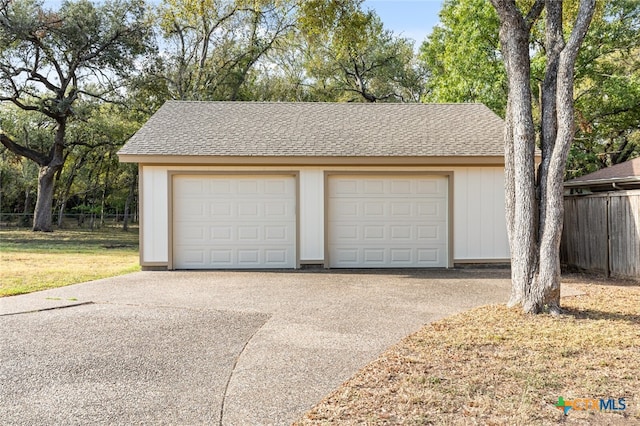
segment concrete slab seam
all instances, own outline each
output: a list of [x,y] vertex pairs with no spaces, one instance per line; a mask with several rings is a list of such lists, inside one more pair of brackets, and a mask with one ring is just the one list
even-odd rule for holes
[[26,314],[42,312],[70,308],[94,304],[93,300],[86,302],[82,302],[73,304],[69,304],[60,306],[44,308],[26,311],[8,313],[0,314],[0,317],[7,316]]
[[224,410],[225,403],[229,386],[233,377],[235,371],[239,360],[244,352],[246,348],[249,343],[253,338],[264,326],[268,320],[255,330],[247,340],[243,346],[235,359],[233,364],[227,381],[223,390],[221,403],[220,410],[219,422],[219,426],[223,426]]

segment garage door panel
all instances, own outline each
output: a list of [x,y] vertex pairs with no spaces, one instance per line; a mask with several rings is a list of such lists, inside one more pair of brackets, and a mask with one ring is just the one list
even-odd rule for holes
[[245,179],[237,182],[237,189],[236,193],[239,195],[254,195],[258,193],[259,183],[255,180],[249,180]]
[[210,182],[210,192],[213,194],[224,195],[232,193],[232,182],[227,179],[218,179]]
[[233,226],[210,226],[210,240],[217,241],[221,241],[226,243],[232,240]]
[[381,225],[363,221],[360,225],[350,224],[343,225],[334,223],[333,231],[330,229],[331,241],[347,241],[356,239],[361,240],[361,244],[376,243],[380,241],[394,241],[422,243],[427,242],[443,244],[447,243],[446,223],[442,223],[427,225],[421,225],[389,224]]
[[186,220],[198,220],[205,219],[208,215],[206,214],[207,210],[207,207],[203,201],[198,199],[193,199],[186,202],[182,202],[178,204],[174,205],[174,215],[178,215]]
[[275,195],[282,194],[286,194],[286,186],[284,182],[278,181],[269,181],[264,184],[265,188],[264,192],[267,194],[271,194]]
[[260,239],[259,236],[260,231],[259,227],[255,226],[238,226],[238,241],[242,242],[243,241],[247,241],[256,242]]
[[333,208],[329,210],[329,220],[345,220],[345,219],[358,217],[359,213],[361,207],[359,203],[350,201],[345,201],[337,205]]
[[364,214],[364,219],[374,217],[376,220],[380,217],[384,216],[386,208],[386,203],[383,201],[374,201],[370,202],[364,202],[362,210]]
[[438,225],[423,225],[417,227],[417,241],[423,241],[444,244],[446,243],[446,232],[443,232],[445,228],[445,224],[440,224]]
[[238,263],[242,265],[254,267],[258,267],[260,263],[259,261],[260,255],[259,251],[256,249],[237,249]]
[[366,248],[359,247],[347,248],[338,248],[332,251],[336,254],[336,258],[331,261],[333,267],[367,267],[376,268],[399,267],[416,267],[417,263],[424,267],[441,267],[446,260],[443,256],[444,251],[446,247],[442,246],[441,247],[425,248],[390,247]]
[[259,216],[259,208],[257,202],[246,202],[244,201],[237,204],[237,214],[240,219],[255,218]]
[[404,218],[412,216],[412,204],[409,202],[399,202],[397,203],[391,203],[391,216],[396,217],[404,217]]
[[385,256],[385,250],[380,248],[375,249],[363,249],[363,258],[364,264],[374,264],[384,262]]
[[206,228],[202,226],[195,226],[189,225],[184,227],[184,239],[187,241],[198,243],[206,241]]
[[390,256],[390,260],[393,264],[406,263],[413,263],[413,249],[401,248],[399,249],[389,249]]
[[264,203],[264,215],[271,218],[282,218],[287,216],[288,211],[286,202],[273,202],[269,203]]
[[390,228],[390,240],[406,240],[410,241],[414,233],[412,232],[413,228],[411,225],[392,225],[388,228]]
[[231,203],[223,201],[219,201],[215,202],[209,202],[209,212],[210,214],[206,217],[210,220],[228,219],[233,217],[233,209]]
[[328,188],[328,241],[329,265],[333,267],[411,267],[448,266],[448,242],[448,178],[444,176],[410,177],[384,177],[362,176],[352,178],[330,177]]
[[205,183],[199,179],[195,178],[184,178],[173,187],[186,197],[194,198],[194,196],[198,196],[205,193]]
[[350,248],[338,247],[331,250],[335,255],[335,259],[332,259],[332,266],[342,267],[346,267],[353,264],[360,263],[360,249],[356,248]]
[[366,240],[374,240],[376,241],[385,239],[385,226],[381,225],[364,225],[362,229],[363,229],[363,238]]
[[429,179],[421,179],[416,182],[416,193],[421,195],[428,196],[445,196],[447,191],[446,182]]
[[395,178],[391,180],[385,178],[365,177],[349,178],[332,177],[330,183],[334,188],[332,195],[334,197],[346,197],[367,198],[371,195],[384,195],[385,198],[401,198],[409,194],[419,194],[427,198],[434,196],[437,197],[446,197],[448,189],[448,184],[446,179],[434,179],[433,177],[417,178]]
[[281,267],[286,262],[287,256],[287,250],[282,250],[273,249],[265,251],[265,263],[268,265],[272,265],[276,267]]
[[[366,194],[384,194],[384,181],[382,180],[369,180],[364,182],[363,183],[363,192]],[[355,186],[357,189],[357,184]]]
[[[174,176],[173,215],[173,267],[177,269],[258,268],[292,268],[296,266],[296,223],[295,178],[291,176],[233,177],[203,175],[196,177]],[[191,185],[198,188],[194,191],[190,190]]]
[[190,266],[197,267],[205,264],[205,260],[206,256],[205,251],[197,249],[192,250],[188,249],[184,249],[181,254],[182,260],[185,264]]
[[288,236],[287,227],[283,225],[284,226],[267,226],[264,228],[265,238],[270,241],[290,241]]
[[412,180],[401,180],[397,179],[390,182],[390,191],[389,189],[390,194],[398,195],[397,194],[403,195],[412,194]]
[[334,231],[332,234],[332,241],[341,240],[350,241],[358,238],[359,232],[358,234],[359,228],[357,225],[353,225],[349,224],[350,225],[335,225]]
[[230,249],[223,249],[219,250],[210,250],[211,256],[211,262],[221,265],[230,266],[232,265],[233,254]]
[[335,187],[335,194],[339,196],[342,195],[355,195],[359,193],[358,181],[353,179],[337,179],[337,183]]
[[430,201],[416,203],[416,212],[415,216],[419,218],[424,218],[428,220],[438,220],[442,221],[446,220],[447,216],[447,204],[446,199],[435,199]]
[[418,249],[417,252],[419,260],[423,262],[430,262],[435,264],[439,263],[441,255],[441,250],[438,248],[430,248],[428,249],[424,248],[422,249]]

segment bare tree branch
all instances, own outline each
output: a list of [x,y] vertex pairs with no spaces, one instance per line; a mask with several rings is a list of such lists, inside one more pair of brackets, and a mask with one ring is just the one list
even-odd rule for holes
[[38,165],[43,166],[49,162],[49,158],[40,152],[34,150],[22,145],[15,143],[9,136],[4,133],[0,133],[0,142],[9,150],[16,154],[27,158],[37,163]]
[[536,0],[534,4],[530,10],[524,18],[527,25],[530,30],[533,25],[541,14],[545,6],[545,0]]

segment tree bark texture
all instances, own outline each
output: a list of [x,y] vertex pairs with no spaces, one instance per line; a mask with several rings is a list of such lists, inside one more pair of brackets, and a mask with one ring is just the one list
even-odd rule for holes
[[40,168],[38,178],[38,187],[36,203],[34,214],[32,231],[52,232],[52,211],[55,177],[57,171],[56,167],[44,166]]
[[[491,0],[500,18],[500,40],[507,73],[509,91],[505,129],[505,158],[506,218],[512,258],[512,291],[509,305],[521,305],[525,312],[534,313],[545,312],[560,313],[560,269],[559,250],[563,221],[563,181],[566,162],[574,131],[573,86],[575,61],[595,9],[595,0],[582,0],[572,32],[566,45],[562,30],[562,0],[537,0],[528,14],[523,15],[513,0]],[[530,73],[530,28],[545,6],[547,10],[546,19],[546,67],[541,97],[542,118],[540,140],[542,157],[536,180],[535,167],[535,146],[536,134],[533,118]]]
[[[553,111],[555,118],[555,135],[547,144],[553,144],[550,150],[548,169],[541,172],[541,198],[545,199],[541,206],[541,216],[545,217],[540,227],[540,268],[536,284],[533,288],[531,297],[524,303],[524,309],[529,312],[539,312],[546,309],[553,313],[560,313],[560,269],[559,250],[563,227],[564,204],[563,195],[563,182],[568,154],[574,135],[574,100],[573,96],[574,68],[578,53],[587,31],[595,9],[595,0],[582,0],[572,32],[566,45],[562,40],[557,60],[556,81],[554,95],[555,103]],[[555,15],[558,38],[562,33],[562,18],[561,9]],[[554,0],[547,0],[547,8],[556,7]]]
[[508,80],[508,115],[505,136],[505,173],[508,178],[506,185],[507,191],[507,218],[510,235],[512,290],[509,305],[516,305],[522,303],[535,275],[537,266],[536,251],[536,229],[537,217],[535,193],[535,131],[530,86],[530,65],[529,48],[530,28],[513,2],[493,1],[501,6],[499,13],[501,17],[500,39]]
[[[511,102],[507,100],[505,120],[504,144],[505,156],[505,208],[507,231],[508,240],[511,254],[515,251],[512,245],[514,238],[515,219],[514,217],[515,209],[515,184],[514,173],[515,169],[514,158],[513,135],[513,128],[511,110]],[[523,297],[523,287],[512,285],[510,299],[507,306],[515,306]]]
[[56,173],[64,166],[64,157],[66,126],[66,119],[58,120],[58,127],[56,131],[54,143],[50,151],[46,162],[40,165],[38,180],[38,189],[32,229],[34,231],[52,232],[53,199],[54,195]]
[[56,120],[57,126],[53,144],[48,153],[43,153],[17,143],[10,137],[4,133],[0,133],[0,142],[9,150],[16,154],[27,158],[38,164],[39,168],[37,196],[32,227],[32,231],[37,231],[52,232],[53,199],[55,186],[55,176],[64,164],[65,140],[67,117],[62,117]]

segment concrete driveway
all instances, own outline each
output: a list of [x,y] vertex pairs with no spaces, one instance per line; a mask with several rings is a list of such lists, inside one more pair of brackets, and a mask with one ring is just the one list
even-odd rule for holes
[[289,424],[391,345],[431,321],[479,305],[507,301],[509,290],[508,270],[466,269],[445,271],[181,272],[143,272],[0,300],[0,424],[215,424],[232,425]]

